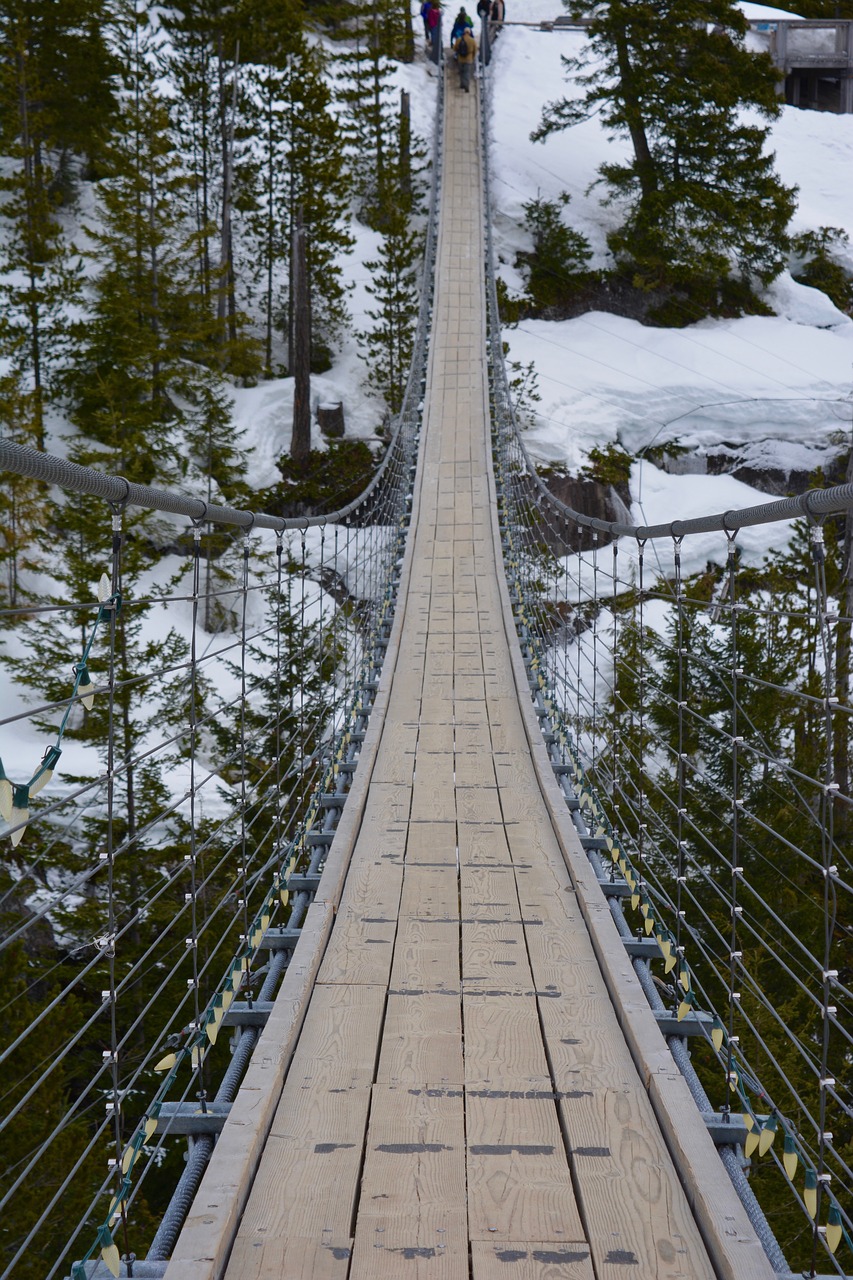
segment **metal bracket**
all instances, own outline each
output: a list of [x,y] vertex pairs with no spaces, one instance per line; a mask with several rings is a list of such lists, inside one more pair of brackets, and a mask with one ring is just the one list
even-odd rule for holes
[[251,1005],[243,1001],[239,1002],[234,1001],[222,1019],[222,1025],[246,1027],[263,1027],[267,1022],[273,1007],[273,1001],[254,1001]]
[[602,891],[606,897],[630,897],[633,892],[625,879],[617,879],[615,880],[599,880],[598,883]]
[[297,928],[282,927],[269,928],[265,934],[261,944],[263,948],[274,951],[294,949],[301,935],[301,930]]
[[304,875],[294,873],[289,876],[287,880],[286,886],[292,893],[305,892],[315,893],[319,886],[321,877],[319,873],[306,874]]
[[653,1014],[661,1031],[664,1036],[686,1037],[699,1035],[703,1034],[705,1028],[710,1029],[714,1022],[714,1018],[712,1014],[701,1011],[692,1011],[679,1021],[673,1012],[652,1010]]
[[661,957],[661,952],[657,941],[653,936],[637,938],[624,938],[623,940],[627,954],[633,958],[650,959]]
[[231,1103],[207,1102],[205,1111],[200,1110],[199,1104],[194,1102],[164,1102],[156,1119],[157,1127],[155,1132],[172,1135],[189,1135],[196,1136],[220,1133],[231,1108]]

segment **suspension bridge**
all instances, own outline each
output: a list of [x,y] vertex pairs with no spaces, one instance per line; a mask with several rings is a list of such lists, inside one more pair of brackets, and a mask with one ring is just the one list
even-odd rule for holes
[[[794,1275],[744,1170],[764,1156],[803,1222],[808,1275],[844,1275],[850,1250],[849,781],[838,760],[850,699],[838,693],[847,601],[827,576],[823,521],[853,504],[848,487],[652,530],[594,520],[556,503],[537,476],[514,424],[504,370],[486,217],[488,181],[479,92],[462,96],[450,71],[443,85],[419,335],[404,409],[381,470],[362,499],[327,517],[284,521],[147,489],[0,443],[5,467],[109,503],[106,568],[97,600],[42,606],[82,641],[71,690],[7,717],[2,788],[15,874],[4,888],[4,948],[29,947],[29,976],[8,989],[7,1071],[27,1067],[8,1096],[4,1129],[53,1098],[40,1129],[26,1129],[0,1191],[12,1209],[35,1180],[2,1274],[262,1280],[270,1277],[614,1280],[622,1276],[771,1280]],[[808,688],[749,663],[748,628],[781,626],[783,605],[745,596],[736,542],[739,529],[800,515],[810,523],[814,575],[792,617],[813,630]],[[190,518],[186,578],[163,599],[134,588],[121,561],[128,520],[136,508]],[[782,742],[758,728],[748,694],[756,685],[810,717],[814,756],[784,763]],[[166,664],[128,664],[133,615],[180,619],[185,643]],[[85,708],[108,721],[101,761],[60,780]],[[234,581],[206,584],[205,532],[213,523],[237,530]],[[684,558],[692,538],[715,539],[725,552],[714,589],[687,588]],[[138,1216],[184,1143],[168,1208],[145,1250]],[[761,827],[782,851],[777,902],[761,891]],[[131,732],[131,705],[155,705],[163,688],[179,714]],[[820,927],[808,936],[782,906],[789,885],[814,907]],[[154,758],[165,762],[162,792],[146,807],[134,785]],[[667,661],[676,675],[665,717],[649,708]],[[773,965],[790,977],[798,1014],[774,1002]],[[769,810],[745,784],[754,772],[775,783]],[[212,726],[229,712],[234,731],[215,755]],[[699,697],[695,671],[718,679],[711,709]],[[31,771],[23,759],[48,724],[50,740]],[[13,607],[32,629],[43,615],[30,599]],[[202,626],[202,607],[214,596],[221,623]],[[700,1080],[687,1043],[708,1058]],[[67,852],[59,874],[50,859],[59,843]],[[97,1046],[74,1060],[86,1030]],[[775,1018],[785,1052],[767,1036]]]

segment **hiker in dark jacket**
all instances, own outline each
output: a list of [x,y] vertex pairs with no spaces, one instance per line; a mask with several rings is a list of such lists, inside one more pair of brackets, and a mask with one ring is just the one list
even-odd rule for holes
[[463,7],[460,10],[455,20],[451,32],[450,41],[451,45],[455,48],[456,43],[464,30],[468,29],[473,31],[473,21]]
[[431,0],[426,17],[426,25],[428,30],[431,49],[430,58],[437,66],[441,59],[441,9],[440,0]]
[[469,92],[471,72],[475,61],[477,50],[477,43],[471,28],[464,26],[453,47],[458,61],[460,73],[460,87],[465,93]]

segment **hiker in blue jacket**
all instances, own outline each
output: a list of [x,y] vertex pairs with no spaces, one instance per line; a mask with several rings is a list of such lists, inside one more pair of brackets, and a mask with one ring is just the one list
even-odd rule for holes
[[455,47],[457,41],[462,34],[464,30],[469,29],[473,32],[474,22],[463,7],[460,10],[456,18],[451,32],[450,41],[451,45]]

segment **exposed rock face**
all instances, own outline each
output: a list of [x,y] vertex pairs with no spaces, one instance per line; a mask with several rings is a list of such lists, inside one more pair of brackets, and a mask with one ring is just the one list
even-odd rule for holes
[[[630,521],[629,505],[630,499],[627,489],[622,493],[621,486],[605,485],[597,481],[552,472],[542,476],[549,490],[564,505],[591,517],[609,521]],[[548,530],[547,539],[552,548],[558,552],[588,550],[594,545],[593,530],[562,521],[559,526],[551,525]],[[598,545],[606,545],[614,539],[604,534],[598,534]]]
[[781,449],[778,441],[764,440],[738,444],[723,442],[713,449],[693,451],[672,456],[664,452],[656,464],[669,474],[691,474],[730,475],[772,497],[799,495],[815,484],[816,473],[821,470],[828,484],[844,483],[847,454],[804,443],[793,448],[789,442]]

